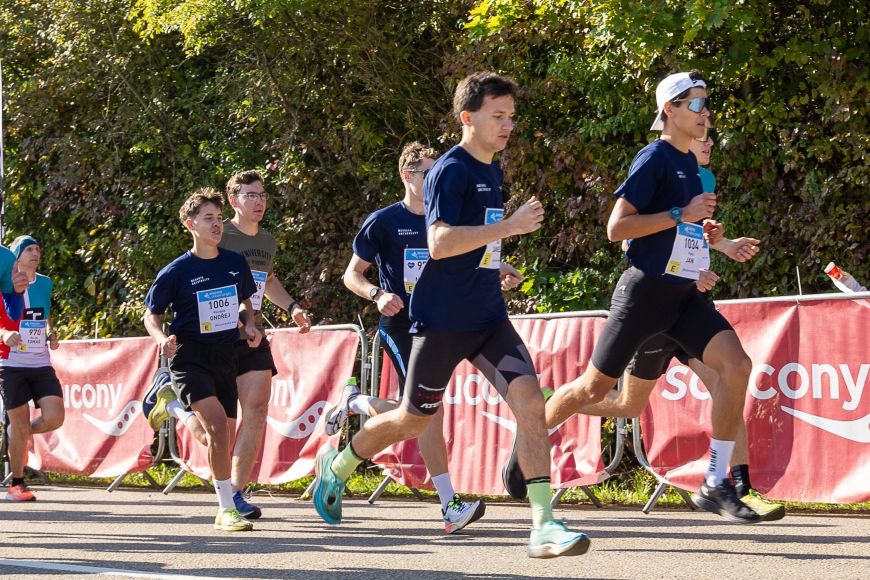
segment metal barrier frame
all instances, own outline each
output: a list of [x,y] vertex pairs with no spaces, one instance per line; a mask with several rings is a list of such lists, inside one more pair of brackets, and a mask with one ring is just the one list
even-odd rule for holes
[[[691,500],[687,491],[675,486],[665,478],[655,472],[647,459],[643,445],[640,421],[639,417],[632,419],[632,431],[634,452],[639,464],[656,478],[659,483],[650,498],[642,509],[642,513],[649,514],[655,506],[666,489],[671,486],[682,498],[687,505],[693,510],[698,509]],[[798,307],[802,303],[826,300],[849,300],[870,299],[870,291],[855,293],[842,293],[798,295],[779,297],[768,297],[715,301],[715,305],[728,304],[743,304],[785,302],[794,302]]]
[[[593,310],[591,311],[579,311],[515,315],[508,318],[512,320],[537,319],[545,320],[575,318],[607,318],[610,314],[605,310]],[[616,437],[613,454],[611,459],[604,469],[608,479],[621,461],[625,447],[625,438],[627,434],[626,419],[622,418],[616,418]],[[379,386],[380,380],[381,359],[380,333],[376,332],[372,340],[371,353],[371,377],[369,384],[372,390]],[[384,472],[382,481],[368,498],[368,503],[373,504],[383,494],[389,484],[395,480],[389,475]],[[578,486],[597,508],[603,507],[591,486]],[[551,499],[551,506],[556,506],[564,494],[572,488],[568,487],[556,490]],[[419,500],[423,498],[417,489],[409,488]],[[370,390],[367,394],[371,396],[378,396]],[[617,389],[621,384],[621,380],[617,383]]]

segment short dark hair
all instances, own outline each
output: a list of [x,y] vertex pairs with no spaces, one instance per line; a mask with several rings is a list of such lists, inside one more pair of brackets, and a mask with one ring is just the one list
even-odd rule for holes
[[468,76],[461,81],[455,91],[453,103],[453,111],[457,119],[462,111],[474,112],[480,110],[486,96],[494,98],[508,95],[515,98],[518,88],[515,81],[492,72],[478,72]]
[[265,184],[264,180],[259,172],[255,170],[245,170],[232,175],[228,181],[226,187],[226,195],[238,195],[242,185],[248,185],[258,181]]
[[192,219],[198,214],[200,209],[204,204],[209,203],[216,205],[219,210],[223,208],[224,202],[222,194],[216,190],[210,187],[203,187],[198,189],[187,198],[182,205],[179,211],[179,216],[180,220],[183,224],[188,219]]
[[[676,102],[687,98],[691,90],[691,88],[680,93],[669,101],[675,106],[679,107],[682,103]],[[706,82],[701,72],[696,69],[689,71],[689,77],[692,81],[696,81],[700,80]],[[663,123],[666,121],[667,117],[663,109],[659,117]]]
[[435,160],[437,158],[437,154],[434,149],[423,144],[417,141],[405,144],[399,157],[398,166],[400,173],[410,169],[417,169],[422,161],[427,158]]

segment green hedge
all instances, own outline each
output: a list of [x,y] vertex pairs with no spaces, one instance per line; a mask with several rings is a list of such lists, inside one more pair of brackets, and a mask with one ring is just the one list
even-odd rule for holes
[[720,185],[721,217],[729,234],[761,237],[764,252],[749,265],[713,262],[723,279],[715,295],[723,298],[797,293],[795,267],[801,270],[804,292],[834,291],[821,269],[831,259],[869,284],[868,247],[868,33],[866,5],[848,2],[607,1],[594,3],[559,0],[464,2],[460,1],[168,0],[0,0],[0,55],[4,67],[7,180],[7,244],[17,233],[35,233],[44,247],[44,269],[56,279],[57,321],[64,336],[92,335],[96,319],[102,335],[141,335],[142,296],[159,268],[187,247],[189,240],[175,216],[180,201],[197,185],[221,186],[233,171],[252,167],[268,169],[273,202],[265,225],[277,235],[282,251],[276,267],[292,293],[309,306],[318,322],[353,321],[361,310],[366,322],[374,321],[373,309],[344,289],[339,279],[350,256],[350,239],[365,214],[401,196],[394,164],[402,142],[418,138],[444,150],[458,138],[448,109],[455,84],[468,72],[485,68],[511,75],[522,85],[517,131],[503,157],[511,206],[533,194],[546,202],[545,228],[505,246],[528,279],[511,304],[517,312],[605,307],[622,257],[603,232],[613,195],[635,152],[651,138],[655,83],[670,71],[700,68],[709,78],[721,142],[711,163]]

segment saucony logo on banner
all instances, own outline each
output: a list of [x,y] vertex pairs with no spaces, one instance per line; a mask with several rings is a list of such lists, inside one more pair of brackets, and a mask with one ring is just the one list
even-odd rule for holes
[[[749,379],[748,393],[758,400],[767,400],[778,396],[782,400],[800,400],[806,398],[821,400],[836,401],[844,411],[856,411],[861,403],[870,370],[870,363],[862,363],[855,372],[849,364],[835,364],[820,363],[805,365],[791,361],[778,369],[766,363],[755,365]],[[862,418],[845,420],[816,415],[780,404],[783,411],[796,418],[825,431],[855,442],[870,443],[870,414]],[[660,393],[665,400],[678,401],[690,393],[694,399],[705,400],[712,398],[695,375],[687,366],[677,365],[668,369],[666,376],[666,386]]]
[[328,403],[324,400],[318,401],[305,410],[299,417],[291,419],[291,410],[289,406],[296,398],[297,392],[305,390],[304,385],[300,385],[301,389],[298,389],[292,378],[289,379],[273,379],[269,405],[273,407],[283,408],[289,420],[283,421],[267,416],[266,420],[268,425],[278,433],[287,438],[294,439],[305,439],[312,434]]
[[118,437],[126,433],[130,428],[133,423],[135,418],[141,414],[141,402],[133,400],[129,402],[119,415],[112,420],[106,421],[98,419],[86,413],[83,413],[83,418],[93,425],[102,432],[108,435]]

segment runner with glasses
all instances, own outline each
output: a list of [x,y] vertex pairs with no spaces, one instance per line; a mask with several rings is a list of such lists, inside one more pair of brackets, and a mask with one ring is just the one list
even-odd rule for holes
[[[423,196],[424,175],[433,165],[437,155],[434,150],[414,141],[404,147],[399,158],[399,174],[405,190],[404,198],[398,202],[376,211],[367,217],[353,242],[353,255],[344,274],[344,284],[357,295],[375,302],[381,315],[378,329],[384,349],[399,377],[400,398],[404,393],[412,339],[408,307],[413,289],[428,258]],[[463,502],[455,492],[448,471],[448,454],[443,432],[443,409],[439,409],[426,429],[418,438],[420,451],[440,499],[444,529],[447,534],[455,533],[480,518],[485,513],[485,501]],[[355,385],[347,385],[340,401],[325,413],[326,431],[330,436],[338,433],[352,414],[360,414],[372,417],[397,408],[400,402],[361,395]],[[373,263],[378,265],[378,285],[370,282],[364,275]],[[505,278],[518,281],[518,277],[510,276]]]
[[[589,406],[601,402],[628,366],[638,349],[648,340],[661,333],[675,341],[689,356],[700,360],[721,378],[713,397],[711,456],[705,480],[693,500],[702,508],[741,523],[756,523],[762,518],[738,498],[727,472],[743,411],[746,390],[752,364],[731,326],[697,288],[703,270],[709,269],[709,252],[704,240],[702,221],[712,216],[716,206],[716,194],[703,191],[696,158],[690,149],[694,140],[705,136],[710,114],[705,82],[699,72],[672,74],[659,83],[656,92],[658,111],[651,130],[662,132],[661,138],[643,148],[634,158],[627,178],[615,193],[618,198],[606,228],[610,241],[632,240],[626,253],[630,266],[618,282],[612,297],[610,314],[583,375],[555,391],[546,406],[548,427],[552,428]],[[506,463],[502,476],[510,495],[522,497],[525,492],[523,474],[516,460]]]

